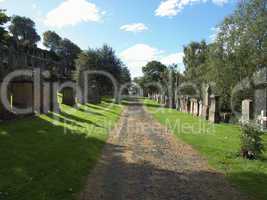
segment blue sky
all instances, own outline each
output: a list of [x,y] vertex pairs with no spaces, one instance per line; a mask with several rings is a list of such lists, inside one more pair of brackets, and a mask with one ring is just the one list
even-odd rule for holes
[[[182,59],[183,55],[183,46],[192,41],[199,41],[203,39],[210,41],[215,32],[216,25],[222,21],[224,17],[232,13],[236,6],[237,0],[64,0],[0,0],[0,9],[6,9],[9,15],[15,14],[29,17],[33,19],[36,23],[37,30],[40,35],[47,30],[53,30],[63,37],[69,38],[83,49],[100,47],[102,44],[107,43],[115,49],[117,54],[125,63],[129,68],[133,77],[142,75],[141,70],[142,66],[151,60],[159,60],[166,64],[177,63],[182,71],[183,69]],[[40,48],[43,45],[39,44]]]

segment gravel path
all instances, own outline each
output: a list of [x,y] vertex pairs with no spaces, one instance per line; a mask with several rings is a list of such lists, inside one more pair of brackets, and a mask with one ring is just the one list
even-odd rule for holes
[[143,106],[134,102],[124,110],[118,125],[111,133],[108,142],[103,151],[102,157],[90,175],[84,190],[80,195],[80,200],[180,200],[208,200],[212,199],[217,200],[242,200],[247,199],[234,189],[225,179],[223,175],[215,171],[208,166],[207,161],[188,145],[180,141],[152,118],[143,108]]

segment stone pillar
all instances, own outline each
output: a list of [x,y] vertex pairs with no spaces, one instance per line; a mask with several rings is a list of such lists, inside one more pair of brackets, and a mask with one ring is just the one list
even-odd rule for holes
[[193,114],[194,116],[198,116],[199,114],[199,107],[198,100],[196,99],[193,100],[194,107]]
[[192,114],[193,116],[194,110],[194,103],[193,99],[190,99],[190,114]]
[[205,88],[204,100],[202,110],[202,117],[207,120],[209,119],[209,111],[211,102],[210,98],[211,92],[210,86],[207,86],[206,90]]
[[202,116],[204,115],[202,114],[203,112],[203,102],[201,101],[199,101],[199,114],[197,115]]
[[181,104],[179,97],[177,97],[176,100],[176,110],[180,110]]
[[74,89],[69,87],[65,87],[67,88],[63,88],[62,91],[62,104],[68,105],[70,106],[74,106],[76,103],[76,97]]
[[253,119],[253,101],[249,99],[246,99],[242,101],[242,113],[241,122],[243,123],[247,123],[251,120]]
[[47,114],[49,113],[50,109],[51,101],[50,103],[51,99],[50,94],[51,96],[50,90],[51,86],[50,88],[50,83],[44,83],[42,86],[42,113]]
[[50,82],[51,87],[50,92],[50,111],[57,113],[61,112],[60,111],[60,109],[58,99],[58,83],[56,82]]
[[220,119],[219,112],[219,96],[212,95],[211,97],[210,95],[210,100],[209,115],[209,121],[213,123],[219,123]]
[[[7,110],[7,107],[6,109],[2,102],[2,100],[0,97],[0,120],[6,120],[12,118],[14,116],[12,112],[11,111],[11,104],[10,106]],[[11,94],[9,89],[7,92],[8,93],[7,96],[10,103],[11,103]],[[0,85],[0,95],[1,93],[1,83]]]

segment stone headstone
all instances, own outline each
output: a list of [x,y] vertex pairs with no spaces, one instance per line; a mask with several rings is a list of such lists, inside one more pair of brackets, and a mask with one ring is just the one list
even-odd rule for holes
[[199,101],[199,116],[203,116],[203,102],[201,101]]
[[209,114],[209,118],[208,118],[210,122],[214,123],[218,123],[220,122],[219,109],[219,96],[211,95],[210,98]]
[[266,130],[267,128],[267,114],[263,109],[261,113],[261,114],[258,119],[259,124],[260,124],[262,130]]
[[211,102],[210,98],[211,94],[211,91],[210,86],[207,86],[205,90],[204,99],[202,109],[202,117],[207,120],[209,119],[209,111]]
[[13,105],[17,108],[25,109],[27,108],[31,108],[32,114],[34,111],[34,98],[33,83],[31,82],[13,82],[11,83],[12,99],[12,105]]
[[194,116],[198,116],[199,114],[199,104],[197,99],[195,99],[194,103],[194,107],[193,114]]
[[76,103],[76,99],[74,98],[76,98],[74,89],[69,87],[65,87],[67,88],[63,88],[62,91],[62,104],[68,105],[70,106],[74,106]]
[[246,99],[242,101],[242,111],[241,122],[243,123],[247,123],[251,120],[253,119],[253,101],[249,99]]

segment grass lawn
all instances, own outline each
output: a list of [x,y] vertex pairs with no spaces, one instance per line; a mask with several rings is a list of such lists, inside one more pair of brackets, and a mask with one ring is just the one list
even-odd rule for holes
[[94,165],[108,136],[108,132],[116,122],[122,110],[122,106],[103,101],[100,105],[94,105],[90,104],[81,106],[78,110],[68,106],[61,105],[62,113],[58,114],[42,115],[38,117],[29,118],[13,121],[0,123],[0,200],[65,200],[74,199],[76,194],[81,190],[89,171]]
[[[179,138],[191,145],[203,155],[208,161],[211,166],[225,174],[228,179],[242,191],[259,200],[267,200],[267,151],[264,154],[261,159],[252,161],[243,159],[237,156],[239,151],[240,139],[240,129],[237,125],[223,124],[211,124],[204,120],[198,117],[194,117],[188,114],[182,113],[172,109],[158,108],[159,105],[153,101],[149,100],[145,100],[145,104],[149,110],[158,121],[165,125]],[[267,134],[263,136],[266,149],[267,150]]]

